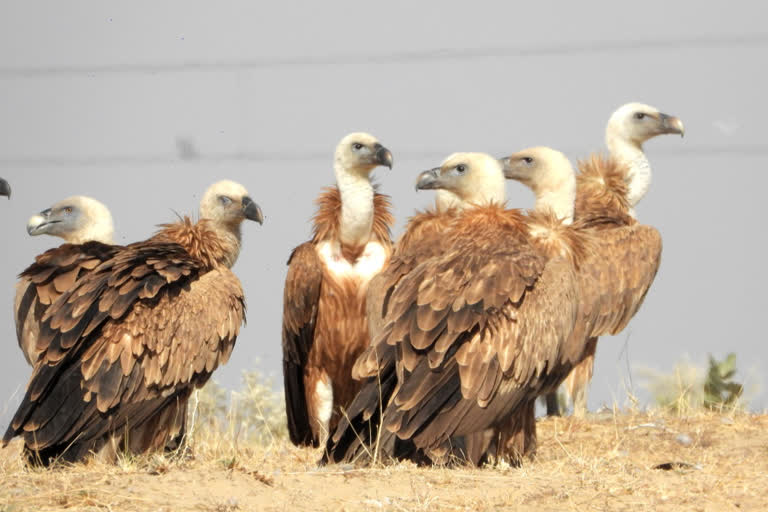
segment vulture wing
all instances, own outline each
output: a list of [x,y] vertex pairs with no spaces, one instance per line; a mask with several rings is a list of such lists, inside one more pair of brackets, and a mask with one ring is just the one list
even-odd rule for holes
[[584,308],[584,314],[589,325],[587,336],[594,337],[617,333],[623,330],[640,307],[654,279],[660,265],[662,242],[660,233],[653,227],[637,224],[620,228],[600,230],[597,234],[594,252],[588,255],[581,268],[581,302]]
[[299,445],[308,445],[314,442],[308,412],[308,407],[304,384],[304,371],[314,339],[320,292],[323,278],[323,264],[316,252],[314,244],[307,242],[294,249],[288,261],[289,267],[284,292],[283,326],[282,335],[284,384],[287,416],[290,438],[293,443]]
[[14,310],[18,343],[28,363],[34,365],[40,353],[46,349],[38,345],[37,341],[41,321],[48,307],[63,293],[72,287],[79,278],[116,254],[122,247],[92,241],[84,244],[65,244],[49,250],[35,258],[35,262],[21,273],[19,282],[17,283]]
[[150,241],[128,247],[84,276],[48,308],[43,320],[38,344],[45,347],[29,383],[26,394],[3,439],[5,444],[16,435],[24,435],[27,446],[35,450],[91,447],[110,432],[141,426],[174,401],[186,398],[191,389],[204,383],[216,367],[228,360],[245,313],[244,296],[238,279],[226,268],[207,272],[178,244]]

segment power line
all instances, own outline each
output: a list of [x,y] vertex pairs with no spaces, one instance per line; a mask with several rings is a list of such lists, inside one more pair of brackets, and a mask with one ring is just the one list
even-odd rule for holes
[[[242,152],[203,154],[193,158],[182,158],[172,155],[115,155],[0,157],[0,167],[9,168],[60,167],[103,167],[122,166],[137,167],[194,163],[210,164],[231,162],[270,163],[330,162],[333,158],[327,151],[271,152]],[[738,146],[709,146],[678,148],[655,148],[650,152],[652,156],[676,158],[691,157],[768,157],[768,145],[740,145]],[[450,152],[445,150],[409,151],[397,151],[396,155],[399,160],[440,160]],[[564,154],[585,156],[592,151],[587,148],[565,148]],[[515,150],[515,148],[504,148],[490,153],[501,156]]]
[[402,64],[456,60],[560,56],[664,50],[668,49],[679,50],[714,48],[751,47],[768,44],[768,34],[728,35],[704,36],[685,38],[667,38],[647,40],[607,41],[593,41],[532,46],[501,46],[478,48],[449,48],[366,55],[360,54],[344,54],[317,56],[268,57],[227,61],[209,61],[191,60],[180,62],[125,64],[68,65],[54,66],[7,67],[0,68],[0,79],[31,78],[55,75],[65,76],[127,74],[156,74],[202,72],[230,72],[247,70],[379,64]]

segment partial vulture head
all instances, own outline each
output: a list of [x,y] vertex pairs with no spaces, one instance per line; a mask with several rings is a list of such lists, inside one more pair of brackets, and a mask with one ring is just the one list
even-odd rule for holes
[[99,201],[85,196],[74,196],[58,202],[28,219],[27,230],[30,236],[47,235],[60,237],[69,243],[81,244],[90,241],[96,241],[108,244],[112,244],[114,228],[111,214],[107,207]]
[[684,125],[679,118],[659,112],[656,108],[639,103],[628,103],[617,109],[609,119],[606,130],[606,137],[610,148],[612,139],[623,140],[639,147],[647,140],[658,135],[669,134],[675,134],[684,135]]
[[0,196],[7,196],[10,200],[11,194],[11,188],[9,183],[5,180],[1,178],[0,179]]
[[238,183],[226,179],[210,186],[205,193],[200,204],[200,217],[228,226],[237,227],[245,220],[251,220],[263,224],[264,219],[261,209],[249,196],[245,187]]
[[504,174],[501,165],[497,159],[489,155],[481,153],[453,153],[440,166],[423,172],[419,175],[416,186],[417,190],[444,190],[450,192],[459,198],[462,202],[478,205],[492,203],[502,204],[505,200]]
[[393,157],[391,152],[386,148],[373,136],[366,133],[358,132],[347,135],[343,138],[338,145],[335,152],[335,164],[348,172],[368,176],[373,169],[378,166],[385,166],[391,169],[393,165]]
[[500,160],[504,167],[504,174],[506,178],[516,180],[531,188],[536,196],[536,211],[551,210],[560,218],[568,221],[572,220],[574,203],[576,194],[576,181],[575,172],[569,160],[562,152],[546,147],[533,147],[513,154]]

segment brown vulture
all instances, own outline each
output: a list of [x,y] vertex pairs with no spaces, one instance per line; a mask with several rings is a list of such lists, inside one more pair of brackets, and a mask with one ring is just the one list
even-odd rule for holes
[[[384,328],[374,344],[386,347],[377,376],[367,380],[327,445],[324,461],[342,461],[372,454],[369,445],[375,446],[379,456],[418,458],[417,451],[433,461],[452,450],[451,439],[492,429],[510,432],[509,423],[540,394],[554,388],[571,370],[564,349],[577,324],[578,267],[590,241],[572,233],[568,225],[551,213],[526,216],[519,211],[504,209],[504,176],[500,162],[486,154],[456,154],[435,173],[433,187],[453,190],[466,186],[484,190],[486,201],[460,213],[446,234],[447,242],[441,254],[422,262],[401,279],[391,295]],[[511,441],[502,439],[503,446],[511,446]]]
[[341,140],[335,151],[334,164],[336,187],[328,188],[318,198],[312,239],[294,249],[289,259],[284,295],[282,342],[285,397],[290,438],[293,444],[319,446],[338,422],[340,410],[350,402],[360,386],[351,376],[352,365],[360,354],[370,343],[366,315],[366,294],[369,282],[388,263],[391,252],[390,228],[393,222],[388,197],[376,192],[369,176],[377,166],[392,167],[392,154],[373,136],[363,133],[352,133]]
[[153,238],[127,246],[86,274],[49,306],[41,322],[38,345],[46,347],[37,360],[23,399],[4,436],[3,444],[20,435],[31,458],[47,464],[52,458],[77,462],[92,452],[108,457],[116,451],[139,453],[161,449],[183,429],[189,393],[206,382],[216,368],[228,360],[245,315],[245,299],[239,280],[230,270],[240,253],[242,220],[264,221],[260,210],[241,185],[224,180],[208,188],[201,201],[200,220],[194,223],[188,218],[162,227]]
[[[648,191],[651,181],[651,166],[643,150],[643,144],[651,138],[666,134],[684,135],[684,125],[679,118],[661,113],[656,108],[638,103],[630,103],[622,106],[613,113],[607,124],[605,139],[609,154],[608,158],[595,155],[579,165],[581,171],[577,178],[577,198],[575,216],[577,220],[584,219],[600,230],[622,227],[635,223],[635,207]],[[583,416],[587,409],[587,388],[593,374],[597,335],[590,339],[581,363],[575,367],[566,381],[566,388],[574,403],[574,415]],[[640,306],[642,299],[630,307],[626,318],[612,326],[608,333],[616,334],[622,330]],[[648,254],[658,253],[654,267],[658,269],[661,247],[661,241],[656,234],[648,239],[648,243],[658,244],[658,248],[648,247]],[[547,397],[548,414],[560,413],[555,393]],[[621,233],[611,233],[603,236],[622,237]],[[630,266],[635,264],[634,259],[626,262]],[[631,272],[631,267],[624,270]]]
[[113,245],[113,224],[111,214],[105,205],[91,198],[80,196],[73,196],[57,203],[30,218],[26,228],[31,237],[45,234],[62,238],[66,244],[51,249],[36,257],[34,262],[21,273],[16,288],[14,311],[18,343],[28,363],[33,366],[44,348],[37,345],[40,323],[48,307],[64,292],[73,286],[77,279],[114,255],[121,247]]

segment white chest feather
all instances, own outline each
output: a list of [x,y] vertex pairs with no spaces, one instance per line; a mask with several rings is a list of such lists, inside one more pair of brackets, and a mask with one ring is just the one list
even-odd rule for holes
[[321,259],[330,272],[334,275],[340,277],[357,279],[366,283],[375,275],[382,270],[387,261],[388,255],[387,250],[378,242],[371,242],[367,243],[363,252],[356,262],[349,262],[342,254],[340,246],[337,242],[326,241],[318,245],[317,250]]

